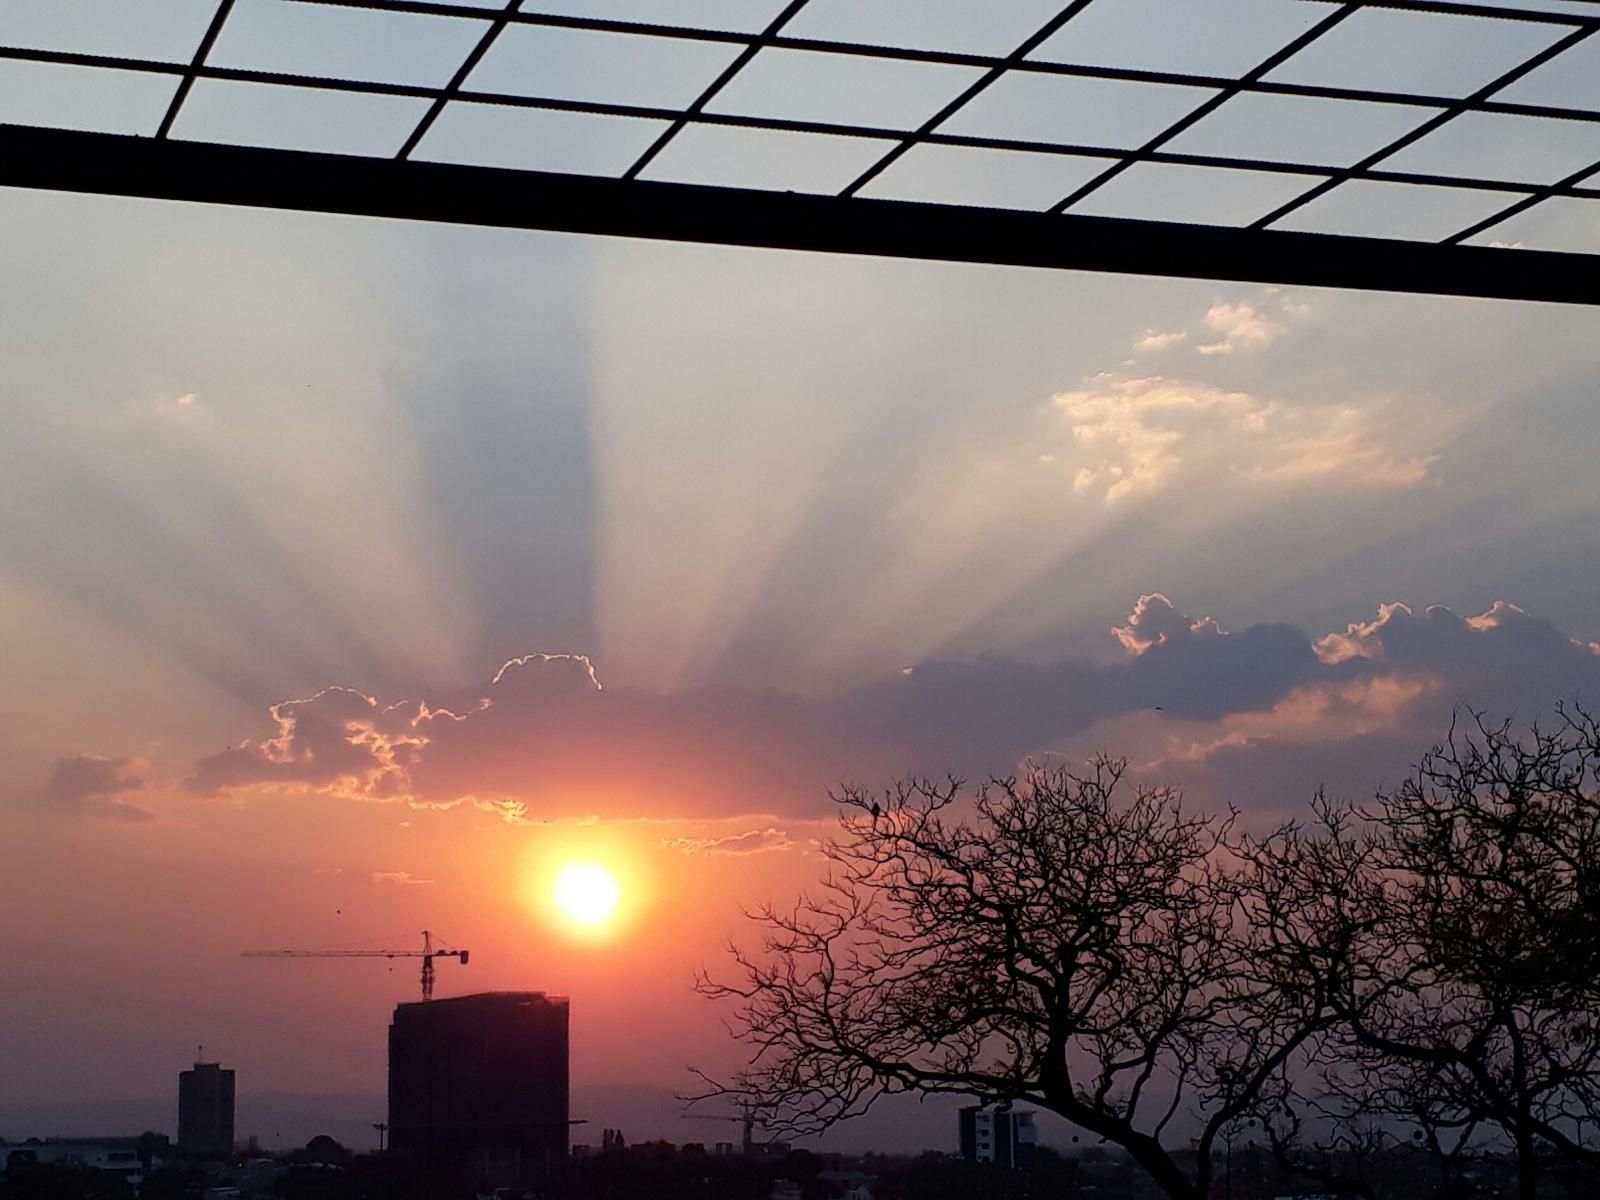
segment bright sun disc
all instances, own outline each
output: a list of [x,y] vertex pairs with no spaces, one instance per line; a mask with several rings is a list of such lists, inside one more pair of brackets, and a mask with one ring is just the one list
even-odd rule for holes
[[568,917],[581,924],[592,925],[604,922],[613,914],[620,896],[620,888],[615,878],[603,868],[592,865],[574,865],[565,869],[556,880],[554,892],[557,903]]

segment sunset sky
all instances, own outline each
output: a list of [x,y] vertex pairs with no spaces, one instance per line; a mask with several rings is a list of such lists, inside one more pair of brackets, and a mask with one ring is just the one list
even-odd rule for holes
[[[1584,309],[812,256],[0,191],[0,792],[5,967],[0,976],[0,1102],[162,1095],[199,1045],[239,1071],[240,1091],[382,1091],[388,1010],[417,994],[415,963],[243,960],[245,949],[413,946],[425,927],[473,954],[439,966],[439,993],[530,987],[572,995],[575,1082],[684,1085],[686,1064],[725,1071],[737,1058],[692,976],[746,930],[740,908],[789,896],[819,875],[833,783],[885,784],[898,772],[1004,774],[1032,755],[1128,754],[1141,781],[1181,783],[1203,808],[1234,804],[1261,826],[1301,809],[1319,782],[1352,799],[1399,775],[1463,702],[1530,719],[1561,698],[1600,699],[1600,523],[1595,520],[1600,314]],[[613,918],[582,930],[552,907],[556,875],[573,863],[604,866],[621,885]]]

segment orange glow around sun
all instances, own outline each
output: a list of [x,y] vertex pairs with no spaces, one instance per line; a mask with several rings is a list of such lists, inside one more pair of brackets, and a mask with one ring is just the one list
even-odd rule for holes
[[653,910],[658,894],[655,884],[659,853],[634,830],[597,825],[539,830],[536,841],[525,849],[516,875],[526,913],[563,941],[596,946],[626,941]]
[[603,867],[590,863],[569,865],[557,875],[554,885],[554,896],[557,906],[568,919],[582,926],[591,927],[604,926],[615,914],[621,895],[621,888],[615,876]]

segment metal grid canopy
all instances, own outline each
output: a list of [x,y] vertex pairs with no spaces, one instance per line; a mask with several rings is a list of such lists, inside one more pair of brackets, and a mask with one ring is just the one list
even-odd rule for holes
[[[116,0],[15,0],[0,32],[0,185],[718,243],[1164,275],[1591,303],[1600,296],[1600,0],[896,0]],[[702,26],[673,19],[710,7],[718,17]],[[939,23],[965,3],[967,20]]]

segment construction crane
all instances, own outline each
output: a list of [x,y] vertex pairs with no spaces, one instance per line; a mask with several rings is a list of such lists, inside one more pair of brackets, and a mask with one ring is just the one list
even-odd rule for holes
[[723,1114],[681,1113],[682,1119],[736,1122],[740,1124],[742,1133],[741,1146],[742,1152],[746,1155],[752,1154],[755,1148],[753,1133],[755,1126],[764,1124],[755,1117],[753,1108],[749,1106],[741,1106],[739,1115]]
[[243,957],[286,958],[418,958],[422,959],[421,974],[421,994],[423,1002],[432,1001],[434,986],[434,959],[439,958],[456,958],[462,966],[468,965],[469,950],[436,946],[431,931],[423,930],[422,935],[422,949],[338,949],[316,950],[261,950],[243,952]]

